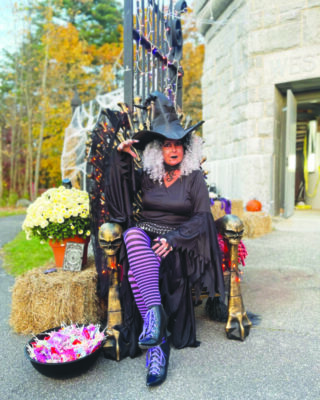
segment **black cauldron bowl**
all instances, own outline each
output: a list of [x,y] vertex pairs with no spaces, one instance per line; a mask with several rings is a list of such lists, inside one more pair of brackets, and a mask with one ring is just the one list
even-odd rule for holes
[[101,343],[99,347],[92,353],[76,360],[67,362],[59,363],[42,363],[32,359],[30,355],[28,350],[28,346],[37,338],[42,341],[47,334],[53,331],[58,331],[62,327],[57,327],[45,331],[36,335],[31,339],[28,342],[25,346],[24,351],[26,357],[31,363],[34,368],[39,372],[44,375],[48,377],[59,379],[65,379],[74,377],[79,375],[87,371],[94,363],[97,359],[105,342],[105,340]]

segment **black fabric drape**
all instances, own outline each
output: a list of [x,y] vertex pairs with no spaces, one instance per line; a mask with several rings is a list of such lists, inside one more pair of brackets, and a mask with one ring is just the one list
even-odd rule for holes
[[114,149],[109,158],[106,167],[105,197],[110,219],[110,221],[119,223],[126,229],[132,225],[132,218],[134,194],[136,190],[135,185],[135,175],[133,166],[131,160],[131,156],[121,153]]

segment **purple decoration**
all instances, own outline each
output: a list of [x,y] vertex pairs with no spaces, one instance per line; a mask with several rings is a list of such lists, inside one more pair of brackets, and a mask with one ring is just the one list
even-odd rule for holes
[[[225,211],[226,214],[231,214],[231,201],[225,198],[219,198],[215,200],[217,200],[221,202],[221,209]],[[214,199],[210,199],[211,206],[215,205],[214,204]]]
[[221,204],[221,208],[224,209],[226,214],[231,214],[231,201],[227,199],[224,198],[220,198]]

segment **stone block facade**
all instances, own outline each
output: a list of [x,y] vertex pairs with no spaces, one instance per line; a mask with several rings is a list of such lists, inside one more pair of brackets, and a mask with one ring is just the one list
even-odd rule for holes
[[275,192],[274,182],[275,178],[275,128],[277,121],[275,114],[276,86],[282,83],[320,77],[320,0],[292,0],[281,2],[274,0],[200,0],[195,3],[198,26],[205,39],[206,48],[202,81],[203,97],[203,117],[206,122],[203,128],[207,160],[205,168],[210,171],[208,177],[209,183],[215,183],[222,196],[242,199],[245,203],[252,198],[258,198],[262,203],[265,211],[273,213],[273,207]]

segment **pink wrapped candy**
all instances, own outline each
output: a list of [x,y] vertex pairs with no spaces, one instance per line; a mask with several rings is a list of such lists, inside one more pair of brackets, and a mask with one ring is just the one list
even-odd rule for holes
[[105,333],[100,330],[100,326],[91,324],[87,326],[78,326],[73,324],[68,326],[63,326],[57,331],[48,332],[48,335],[41,340],[35,337],[34,340],[27,347],[29,354],[32,359],[41,363],[63,363],[77,360],[94,352],[98,349],[105,338]]

